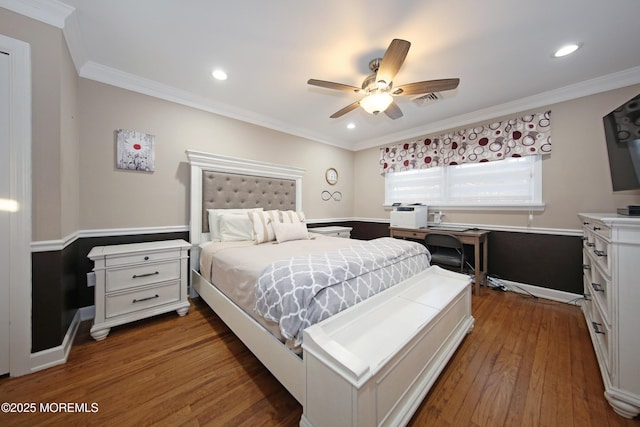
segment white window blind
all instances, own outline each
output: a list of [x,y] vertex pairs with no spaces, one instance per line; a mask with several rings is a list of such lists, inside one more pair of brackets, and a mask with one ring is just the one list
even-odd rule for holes
[[385,204],[402,203],[423,203],[431,206],[472,207],[484,206],[493,207],[530,207],[542,204],[541,189],[542,182],[541,175],[541,156],[535,155],[481,163],[470,163],[451,166],[405,171],[386,174]]

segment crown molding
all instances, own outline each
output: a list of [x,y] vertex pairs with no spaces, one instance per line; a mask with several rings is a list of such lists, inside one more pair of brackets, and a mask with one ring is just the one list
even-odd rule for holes
[[75,8],[56,0],[0,0],[0,7],[56,27],[62,29],[65,27],[65,19],[74,12]]
[[76,9],[57,0],[0,0],[1,7],[62,29],[78,74],[82,77],[204,111],[329,145],[353,151],[357,151],[414,138],[456,128],[506,115],[544,107],[557,103],[640,83],[640,66],[571,85],[565,87],[476,111],[387,135],[379,138],[369,139],[345,146],[343,141],[333,141],[304,129],[246,110],[209,100],[191,93],[90,61],[88,59],[78,23],[72,14]]
[[431,123],[426,126],[416,127],[382,137],[361,142],[354,144],[353,151],[358,151],[374,147],[432,134],[450,129],[459,128],[470,124],[494,119],[502,116],[539,108],[546,108],[553,104],[568,101],[579,98],[640,83],[640,66],[630,69],[585,81],[550,91],[462,115]]
[[[87,61],[78,69],[76,60],[74,59],[80,77],[96,81],[143,94],[168,101],[263,127],[333,146],[344,148],[339,142],[328,140],[319,135],[311,133],[305,130],[260,114],[221,103],[148,79],[91,61]],[[70,39],[75,39],[80,35],[68,33],[68,41],[71,48],[74,43]]]

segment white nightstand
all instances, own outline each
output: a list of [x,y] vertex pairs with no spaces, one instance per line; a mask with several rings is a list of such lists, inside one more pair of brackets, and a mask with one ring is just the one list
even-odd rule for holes
[[330,236],[337,237],[350,238],[350,233],[353,227],[333,226],[327,226],[325,227],[320,227],[308,228],[309,232],[317,233]]
[[93,247],[87,257],[94,261],[94,270],[96,274],[95,297],[95,313],[94,324],[89,332],[95,340],[103,340],[109,333],[111,327],[174,310],[182,317],[186,314],[190,305],[187,298],[188,276],[188,254],[191,244],[183,240],[172,240],[141,243]]

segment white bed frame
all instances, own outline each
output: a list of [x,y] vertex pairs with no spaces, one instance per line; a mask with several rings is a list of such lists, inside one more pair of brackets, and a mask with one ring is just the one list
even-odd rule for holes
[[[187,150],[187,154],[191,167],[190,239],[192,244],[192,288],[214,311],[303,407],[302,426],[336,426],[403,425],[407,423],[465,336],[472,328],[470,278],[434,267],[359,304],[305,330],[302,359],[298,356],[199,274],[199,244],[210,239],[202,230],[202,177],[204,172],[213,171],[292,180],[296,182],[296,209],[302,210],[302,169]],[[391,338],[381,342],[385,335]]]

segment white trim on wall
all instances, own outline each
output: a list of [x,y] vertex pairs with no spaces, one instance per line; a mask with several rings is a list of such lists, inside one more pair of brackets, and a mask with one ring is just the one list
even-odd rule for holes
[[63,249],[77,240],[83,238],[106,237],[129,235],[134,235],[157,234],[167,233],[188,232],[190,228],[186,225],[178,226],[145,227],[127,228],[100,229],[86,230],[82,230],[71,234],[61,239],[42,241],[35,241],[31,243],[31,252],[42,252],[63,250]]
[[[104,229],[82,230],[71,234],[62,239],[57,240],[37,241],[31,243],[31,252],[41,252],[62,250],[75,241],[82,238],[103,237],[108,237],[128,235],[160,234],[165,233],[188,232],[190,227],[186,225],[180,225],[176,226],[122,228]],[[501,231],[540,234],[575,236],[582,236],[582,231],[579,229],[569,229],[534,227],[506,226],[483,224],[445,223],[441,223],[440,227],[447,227],[459,229],[478,228],[493,231]],[[349,218],[325,218],[307,219],[307,224],[322,224],[338,222],[367,222],[374,223],[389,224],[389,219],[377,218],[351,217]],[[428,224],[433,227],[436,224]]]
[[30,242],[32,229],[31,218],[32,201],[31,166],[32,124],[31,119],[31,68],[30,45],[25,42],[0,35],[0,50],[9,54],[9,74],[10,84],[9,107],[11,115],[9,137],[9,146],[11,170],[10,196],[17,201],[19,208],[10,218],[10,277],[9,281],[10,293],[10,358],[9,367],[11,377],[30,373],[32,287]]

